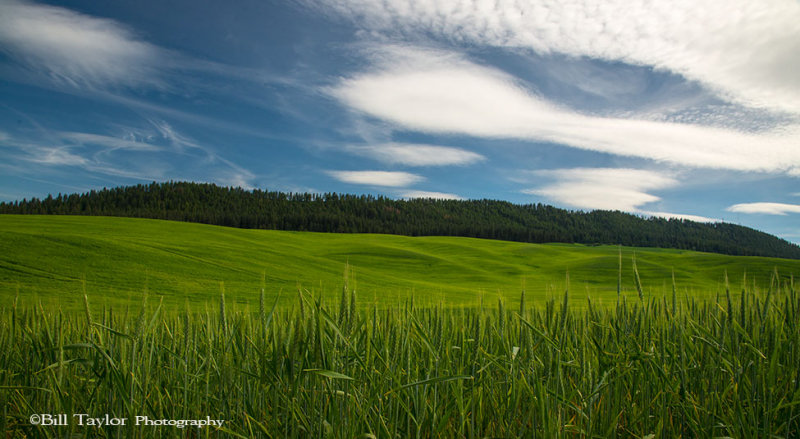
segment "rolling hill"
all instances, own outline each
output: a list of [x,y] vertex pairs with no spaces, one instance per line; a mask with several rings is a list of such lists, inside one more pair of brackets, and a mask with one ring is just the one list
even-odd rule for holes
[[739,257],[680,250],[568,244],[536,244],[454,237],[414,237],[372,234],[341,234],[240,229],[171,221],[109,217],[21,215],[0,215],[0,295],[7,305],[18,293],[21,300],[39,299],[69,308],[80,305],[84,290],[93,303],[120,304],[138,302],[146,289],[152,300],[162,296],[168,304],[217,302],[223,289],[228,300],[256,305],[262,286],[270,298],[280,294],[283,301],[294,303],[298,287],[333,300],[340,294],[348,268],[347,282],[362,302],[392,303],[412,297],[426,303],[474,304],[483,299],[494,304],[498,295],[513,303],[523,288],[529,301],[562,296],[569,277],[570,294],[578,299],[587,295],[610,304],[615,300],[621,253],[623,294],[636,299],[632,266],[634,255],[646,295],[670,293],[673,269],[680,296],[709,297],[724,292],[724,276],[727,271],[734,295],[740,290],[743,278],[749,286],[767,289],[775,269],[788,282],[791,275],[800,274],[800,261],[758,257]]
[[600,244],[683,249],[734,255],[778,257],[800,259],[800,246],[756,230],[728,223],[701,223],[677,219],[645,218],[617,211],[570,211],[540,204],[518,205],[503,201],[487,200],[446,200],[424,199],[400,200],[362,195],[288,193],[221,187],[215,185],[181,182],[155,183],[106,189],[79,194],[64,194],[0,204],[0,213],[19,214],[56,214],[130,217],[175,220],[242,228],[343,233],[376,233],[412,236],[455,236],[535,243],[565,243]]

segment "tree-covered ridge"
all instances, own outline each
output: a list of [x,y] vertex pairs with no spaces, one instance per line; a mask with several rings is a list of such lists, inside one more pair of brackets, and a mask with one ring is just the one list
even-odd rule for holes
[[444,200],[424,199],[402,200],[364,195],[290,193],[222,187],[216,185],[181,182],[155,183],[80,193],[0,204],[0,213],[19,214],[62,214],[137,217],[194,222],[233,227],[344,233],[379,233],[415,236],[460,236],[537,243],[554,242],[672,248],[740,255],[765,256],[800,259],[800,247],[771,235],[746,227],[725,223],[708,224],[679,219],[645,218],[616,211],[570,211],[541,204],[518,205],[503,201],[485,200]]

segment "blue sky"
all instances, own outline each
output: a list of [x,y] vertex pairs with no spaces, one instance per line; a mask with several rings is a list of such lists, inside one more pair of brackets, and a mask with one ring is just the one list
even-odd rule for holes
[[356,0],[238,1],[231,5],[215,1],[69,1],[57,3],[0,0],[0,200],[11,200],[154,181],[185,180],[282,191],[368,193],[393,197],[488,198],[523,203],[540,202],[571,209],[616,209],[639,214],[739,223],[800,243],[800,41],[800,3],[796,0],[723,0],[652,2],[581,0],[482,1],[472,0]]

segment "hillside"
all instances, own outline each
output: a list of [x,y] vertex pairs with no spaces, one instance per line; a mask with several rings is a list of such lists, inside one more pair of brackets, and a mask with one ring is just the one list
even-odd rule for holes
[[171,182],[106,189],[80,194],[49,196],[44,200],[35,199],[0,204],[0,213],[17,214],[53,214],[117,216],[185,221],[241,228],[344,233],[375,233],[414,236],[457,236],[534,243],[550,242],[617,245],[682,249],[734,255],[763,256],[800,259],[800,247],[771,235],[745,227],[726,223],[705,224],[684,220],[642,217],[615,211],[575,212],[540,204],[521,205],[491,200],[436,200],[430,199],[396,200],[380,197],[333,194],[292,194],[220,187],[210,184]]
[[530,301],[563,296],[568,272],[571,293],[579,305],[587,294],[608,304],[615,300],[621,250],[623,293],[633,299],[637,298],[632,267],[634,253],[646,294],[671,293],[671,277],[673,269],[680,296],[705,297],[724,292],[723,279],[727,270],[734,295],[740,291],[745,272],[748,286],[766,289],[775,269],[786,279],[800,273],[798,261],[755,257],[739,257],[674,250],[555,244],[534,244],[452,237],[411,237],[370,234],[332,234],[240,229],[160,220],[78,216],[1,215],[0,220],[0,295],[8,302],[19,292],[21,299],[38,298],[65,306],[80,306],[84,290],[95,303],[130,303],[139,301],[144,290],[173,304],[215,302],[223,288],[228,299],[252,304],[263,286],[271,298],[281,293],[287,302],[293,302],[299,287],[334,299],[341,292],[346,264],[350,269],[347,280],[362,302],[392,303],[415,295],[417,300],[461,304],[476,304],[482,296],[494,304],[498,296],[516,302],[523,287]]

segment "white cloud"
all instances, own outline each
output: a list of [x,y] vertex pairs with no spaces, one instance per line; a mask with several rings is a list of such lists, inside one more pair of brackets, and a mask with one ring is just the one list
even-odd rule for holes
[[[147,121],[157,130],[161,138],[167,141],[179,154],[188,155],[198,154],[197,159],[203,161],[200,167],[211,166],[210,174],[215,182],[226,186],[237,187],[250,190],[255,187],[252,181],[257,177],[254,173],[243,167],[221,156],[211,147],[204,145],[179,131],[166,121],[151,119]],[[193,150],[187,152],[187,148]]]
[[485,156],[459,148],[438,146],[422,144],[392,143],[385,143],[376,145],[347,147],[349,152],[369,157],[385,163],[412,166],[433,166],[466,165],[485,160]]
[[725,210],[732,212],[755,214],[786,215],[789,213],[800,213],[800,205],[764,202],[757,202],[755,203],[743,203],[730,206]]
[[456,194],[448,193],[425,191],[415,191],[406,191],[401,194],[402,198],[410,199],[421,198],[425,198],[449,200],[461,200],[464,198]]
[[545,186],[524,190],[523,193],[542,196],[554,201],[576,208],[590,210],[617,210],[648,216],[689,220],[699,222],[720,222],[718,219],[695,215],[646,210],[640,207],[661,200],[657,195],[651,195],[650,191],[678,186],[678,182],[676,178],[653,171],[621,168],[573,168],[571,169],[541,170],[531,172],[535,175],[555,180],[555,182]]
[[246,190],[253,190],[255,187],[252,182],[255,176],[255,175],[248,171],[243,169],[239,171],[235,170],[229,170],[227,171],[223,170],[214,177],[215,182],[223,186],[236,187],[240,187]]
[[375,56],[376,64],[371,71],[346,79],[327,91],[346,105],[356,110],[409,129],[432,133],[468,135],[491,138],[511,138],[568,145],[576,148],[695,167],[770,172],[800,173],[800,126],[790,126],[759,134],[695,125],[630,119],[587,116],[565,109],[534,95],[517,83],[513,77],[495,69],[480,66],[451,53],[403,47],[382,48]]
[[426,34],[454,42],[500,47],[530,49],[543,54],[554,52],[574,56],[616,61],[670,71],[704,84],[721,95],[749,105],[800,113],[800,43],[800,3],[795,0],[703,0],[677,0],[665,2],[632,2],[625,0],[535,0],[528,2],[505,0],[490,2],[478,0],[325,0],[323,8],[346,17],[368,30],[416,41]]
[[[159,121],[158,126],[167,127],[169,135],[156,135],[132,127],[122,127],[125,135],[120,137],[91,133],[50,131],[43,127],[33,136],[25,138],[10,138],[1,145],[22,154],[6,154],[7,158],[45,166],[28,172],[45,172],[49,169],[66,166],[77,167],[89,174],[101,174],[150,181],[167,179],[198,181],[209,179],[223,185],[252,189],[257,176],[252,172],[221,156],[210,147],[198,143],[171,127],[164,121]],[[192,149],[164,147],[164,143],[174,146],[191,146]],[[161,144],[150,143],[161,140]]]
[[29,153],[28,160],[32,162],[49,165],[70,166],[86,166],[90,164],[89,160],[79,155],[73,153],[66,147],[43,147],[29,148]]
[[677,219],[688,220],[698,222],[708,223],[715,222],[722,222],[722,220],[714,218],[707,217],[695,215],[685,214],[680,214],[665,212],[638,211],[637,213],[644,215],[669,219]]
[[66,141],[76,143],[82,145],[96,145],[106,147],[106,151],[111,151],[119,149],[147,151],[154,151],[160,149],[158,146],[144,142],[125,139],[111,136],[101,135],[91,133],[73,132],[61,132],[60,137]]
[[32,69],[60,82],[75,86],[95,88],[123,85],[158,84],[157,67],[161,49],[140,40],[129,30],[114,20],[91,17],[63,8],[13,0],[0,0],[0,50],[7,52]]
[[203,147],[193,140],[174,129],[170,124],[163,120],[148,120],[158,131],[162,138],[168,140],[171,144],[179,149],[186,147],[204,149]]
[[377,186],[400,187],[404,187],[424,180],[424,178],[418,175],[404,172],[374,171],[328,171],[328,174],[338,180],[347,183]]
[[[130,157],[125,161],[114,158],[113,150],[124,149],[139,152],[157,151],[157,147],[153,149],[121,147],[112,138],[105,136],[97,136],[100,140],[74,146],[51,146],[49,142],[26,141],[21,143],[14,138],[9,145],[24,152],[18,159],[52,168],[65,166],[72,167],[77,167],[89,172],[143,180],[156,180],[162,178],[164,174],[163,165],[150,161],[143,163],[136,159]],[[89,151],[88,145],[101,148]],[[137,158],[141,159],[148,156],[138,154]],[[83,133],[66,133],[76,135]],[[33,172],[41,172],[40,168]]]
[[673,178],[651,171],[632,169],[594,168],[576,168],[572,169],[543,170],[533,172],[536,175],[547,177],[557,181],[549,185],[523,191],[525,193],[537,195],[577,208],[593,210],[618,210],[636,212],[642,205],[660,200],[660,198],[644,191],[675,186],[678,182]]

